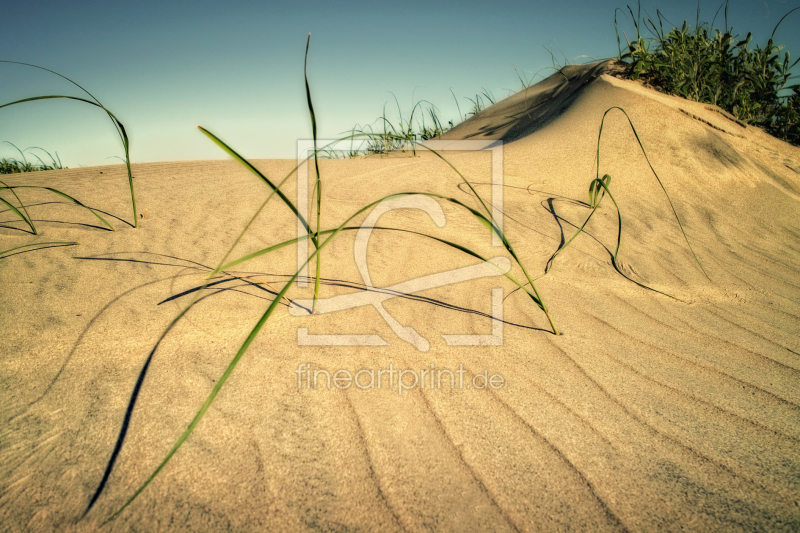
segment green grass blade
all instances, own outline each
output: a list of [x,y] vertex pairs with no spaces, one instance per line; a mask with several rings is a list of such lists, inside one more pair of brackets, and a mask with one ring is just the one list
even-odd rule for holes
[[11,187],[4,182],[0,180],[0,184],[5,188],[9,190],[16,199],[22,209],[25,213],[25,217],[11,204],[1,198],[0,199],[4,203],[8,206],[21,218],[28,224],[32,231],[34,235],[38,234],[35,228],[31,218],[25,206]]
[[[311,233],[311,229],[305,218],[301,215],[292,201],[268,178],[257,169],[248,161],[212,133],[201,126],[197,126],[198,129],[237,161],[248,169],[252,173],[261,179],[276,194],[300,221],[308,233]],[[296,167],[292,172],[296,171]]]
[[677,222],[687,245],[699,267],[707,279],[711,280],[702,265],[693,249],[672,201],[661,179],[653,167],[640,138],[628,114],[623,108],[615,106],[609,109],[605,112],[601,121],[600,131],[598,137],[597,164],[597,171],[599,177],[600,159],[599,161],[600,154],[599,145],[605,118],[608,113],[615,109],[620,110],[625,116],[633,132],[639,146],[647,162],[649,167],[665,195],[669,203],[670,207]]
[[5,144],[8,144],[15,148],[20,154],[22,157],[24,166],[29,166],[29,165],[25,156],[22,150],[21,150],[14,144],[9,141],[4,141]]
[[130,163],[129,146],[129,139],[123,125],[116,117],[116,116],[98,102],[94,102],[83,98],[60,95],[50,95],[48,96],[33,97],[19,100],[6,104],[0,105],[0,109],[4,107],[26,102],[51,99],[65,99],[83,102],[99,108],[106,112],[115,125],[122,140],[125,155],[125,159],[132,204],[133,216],[133,228],[138,227],[138,221],[132,172]]
[[6,205],[15,213],[26,223],[28,224],[32,231],[35,236],[37,234],[31,220],[30,222],[17,208],[3,198],[0,198],[0,202],[4,203]]
[[[499,267],[490,260],[470,249],[459,244],[424,233],[406,229],[378,226],[366,227],[372,230],[393,231],[413,234],[437,241],[461,251],[482,261],[493,265],[502,271]],[[226,271],[255,258],[262,256],[287,246],[301,242],[309,238],[308,234],[282,242],[246,255],[223,265],[219,268]],[[505,276],[519,287],[528,293],[541,308],[541,302],[521,283],[508,273],[504,273]],[[346,226],[340,231],[356,231],[365,228],[362,226]],[[320,236],[325,235],[329,235],[337,230],[334,229],[320,231]]]
[[[316,178],[315,188],[314,190],[317,210],[316,215],[316,232],[313,241],[315,246],[319,247],[318,238],[320,229],[321,215],[321,183],[319,166],[318,161],[317,138],[317,130],[316,121],[307,74],[307,66],[311,35],[309,32],[305,54],[304,69],[304,78],[307,100],[311,121],[314,152],[314,158]],[[319,285],[321,273],[321,255],[318,254],[316,261],[316,270],[314,292],[314,297],[312,307],[312,313],[316,307],[316,302],[319,296]]]
[[[597,177],[590,186],[590,202],[593,206],[592,211],[587,218],[570,239],[565,242],[551,257],[547,264],[546,271],[550,268],[556,256],[563,250],[582,232],[601,202],[603,193],[610,193],[608,186],[611,178],[607,174],[603,178],[599,178],[600,160],[600,144],[605,119],[609,112],[615,109],[622,111],[628,121],[650,169],[661,187],[666,197],[688,247],[694,258],[706,278],[710,279],[694,251],[689,241],[673,203],[662,181],[653,167],[635,128],[630,118],[624,109],[615,106],[606,110],[601,121],[597,146]],[[615,268],[625,277],[630,280],[615,264],[621,238],[621,216],[616,201],[612,200],[616,206],[620,221],[617,250],[614,255]],[[651,290],[656,290],[651,288],[644,286]]]
[[[501,239],[505,247],[515,261],[519,265],[532,287],[533,293],[526,290],[537,305],[544,311],[552,325],[552,321],[541,297],[535,287],[531,282],[530,276],[512,246],[504,235],[494,223],[481,213],[457,199],[433,193],[405,192],[387,196],[371,203],[354,214],[347,220],[351,220],[366,210],[386,200],[412,195],[422,195],[447,201],[467,210],[475,216],[479,222]],[[300,237],[266,248],[234,261],[223,265],[219,270],[227,270],[246,261],[290,244],[298,242],[307,237]],[[408,230],[410,232],[425,236],[455,247],[485,261],[483,257],[465,248],[461,248],[453,243],[425,234],[415,232]],[[341,226],[340,229],[321,232],[322,235],[345,230]]]
[[447,164],[455,171],[476,197],[487,214],[488,218],[462,203],[454,199],[439,196],[439,197],[463,206],[469,210],[485,224],[487,224],[498,236],[501,240],[503,244],[523,271],[536,297],[537,303],[545,314],[550,324],[555,335],[559,335],[558,331],[542,298],[535,286],[533,280],[524,265],[503,233],[496,225],[491,211],[469,181],[465,178],[461,172],[437,151],[423,145],[422,146],[433,153]]
[[18,246],[17,247],[2,251],[0,251],[0,257],[12,251],[20,249],[29,247],[42,246],[68,246],[79,245],[79,243],[70,241],[56,241],[52,242],[40,242]]
[[86,209],[97,218],[111,231],[115,231],[113,227],[102,217],[93,210],[76,199],[60,191],[49,187],[39,186],[13,186],[9,187],[0,187],[0,190],[7,189],[22,188],[45,189],[63,197],[71,201],[77,205]]
[[[280,187],[297,171],[298,165],[283,179],[277,187],[273,187],[269,195],[255,213],[214,270],[208,275],[206,280],[187,306],[175,317],[165,329],[151,352],[153,357],[161,342],[182,318],[201,298],[202,291],[209,285],[212,277],[223,270],[222,266],[240,240],[249,229],[272,198],[280,191]],[[103,523],[108,523],[121,513],[144,489],[172,456],[188,435],[188,433],[173,449],[155,472],[134,494],[127,502]],[[98,492],[83,514],[88,513],[99,494]],[[213,135],[201,128],[212,140],[216,139]],[[256,174],[269,183],[267,179],[254,169]]]

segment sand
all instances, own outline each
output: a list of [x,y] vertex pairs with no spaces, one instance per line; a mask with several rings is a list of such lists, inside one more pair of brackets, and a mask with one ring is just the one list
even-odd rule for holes
[[[800,521],[800,149],[738,124],[712,107],[672,97],[610,75],[607,66],[577,67],[495,105],[445,135],[449,139],[503,139],[504,231],[533,277],[562,335],[554,336],[542,311],[507,279],[495,276],[435,287],[383,301],[388,322],[372,304],[311,316],[302,307],[312,288],[291,288],[292,307],[281,305],[239,362],[195,431],[143,493],[102,531],[411,531],[798,530]],[[124,166],[82,168],[8,177],[7,182],[52,186],[109,215],[114,232],[102,230],[91,215],[45,192],[20,192],[41,234],[33,237],[6,207],[0,213],[0,250],[35,242],[78,241],[80,246],[20,250],[0,257],[0,529],[4,531],[95,531],[152,473],[193,418],[282,284],[297,268],[294,246],[231,269],[228,281],[213,286],[152,352],[168,323],[188,304],[209,269],[215,267],[270,191],[233,160],[133,164],[140,225],[134,230]],[[478,205],[449,167],[430,154],[323,161],[323,227],[338,225],[359,208],[388,194],[423,190]],[[365,251],[372,286],[402,288],[409,280],[478,265],[478,259],[413,234],[374,230]],[[606,119],[600,163],[624,217],[619,267],[632,279],[671,296],[644,289],[615,272],[611,262],[617,234],[617,212],[606,198],[583,233],[544,272],[549,257],[587,216],[588,186],[594,177],[597,134],[604,111],[622,106],[631,118],[707,275],[699,268],[622,112],[612,111]],[[306,388],[301,370],[383,370],[463,369],[464,388],[450,387],[446,372],[441,387],[388,388]],[[420,209],[394,210],[380,217],[380,225],[421,230],[469,246],[487,257],[508,256],[471,215],[451,203],[438,202],[448,223],[441,229]],[[357,261],[355,232],[343,233],[323,252],[321,295],[329,304],[366,291]],[[289,210],[274,198],[233,253],[234,258],[296,236],[296,223]],[[482,195],[491,200],[491,153],[446,153]],[[271,179],[280,180],[293,166],[291,159],[254,162]],[[449,346],[441,335],[472,335],[478,346]],[[321,335],[347,335],[336,340],[363,345],[317,346]],[[502,386],[478,388],[483,373],[502,376]],[[110,470],[109,466],[129,408],[129,424]],[[109,474],[92,508],[85,512],[108,470]],[[288,180],[287,196],[296,198],[296,181]],[[142,375],[141,388],[131,408],[132,393]]]

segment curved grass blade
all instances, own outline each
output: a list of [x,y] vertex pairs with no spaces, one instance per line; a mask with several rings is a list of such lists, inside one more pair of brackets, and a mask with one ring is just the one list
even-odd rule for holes
[[599,176],[600,154],[600,140],[605,118],[609,112],[615,109],[620,110],[625,116],[639,145],[651,171],[662,189],[670,205],[671,209],[683,235],[688,247],[701,270],[707,279],[711,280],[700,262],[691,245],[672,201],[662,181],[653,167],[639,136],[627,112],[622,107],[614,106],[606,111],[603,116],[598,137],[597,162],[597,171]]
[[[308,106],[311,119],[316,179],[314,191],[317,209],[316,216],[316,233],[312,241],[317,249],[319,246],[318,236],[320,231],[321,205],[321,183],[318,159],[317,140],[317,127],[307,75],[307,65],[311,34],[309,32],[308,37],[304,63],[304,80]],[[319,254],[316,259],[316,271],[312,312],[316,309],[316,302],[319,296],[319,286],[321,274],[321,257]]]
[[129,153],[129,141],[123,125],[109,112],[95,96],[86,89],[71,79],[63,75],[49,69],[28,63],[4,60],[0,60],[0,63],[5,63],[22,65],[46,71],[56,75],[68,81],[80,89],[90,97],[100,107],[107,113],[119,136],[124,148],[126,158],[125,161],[127,169],[133,209],[134,228],[138,226],[138,219],[136,211],[135,199]]
[[602,187],[612,201],[617,211],[618,217],[618,228],[617,245],[615,251],[612,256],[612,265],[619,274],[628,280],[641,287],[677,300],[677,298],[666,293],[653,288],[636,281],[622,271],[621,267],[618,262],[618,256],[621,242],[622,219],[620,210],[618,205],[610,191],[607,182],[602,180],[596,180],[598,187]]
[[27,167],[31,167],[30,166],[22,150],[21,150],[14,144],[9,141],[4,141],[5,144],[9,144],[13,147],[19,152],[23,159],[23,166],[27,168]]
[[[98,102],[76,97],[60,95],[51,95],[28,98],[1,105],[0,108],[31,101],[61,98],[83,102],[100,108],[105,111],[115,125],[122,141],[125,154],[125,160],[131,197],[133,214],[133,228],[138,227],[138,219],[137,215],[132,173],[129,152],[129,139],[122,123],[107,109]],[[83,89],[87,94],[92,95]]]
[[491,211],[477,191],[458,169],[437,151],[432,149],[424,144],[420,145],[434,154],[452,168],[472,192],[488,215],[488,219],[475,210],[455,199],[436,195],[440,198],[456,203],[468,209],[485,224],[489,226],[501,240],[505,249],[509,252],[520,267],[525,275],[539,303],[540,307],[548,319],[555,335],[559,335],[558,331],[542,298],[535,286],[533,280],[524,265],[519,258],[508,240],[504,234],[497,226]]
[[9,187],[0,187],[0,190],[6,189],[23,188],[43,189],[48,190],[71,201],[77,205],[86,209],[102,222],[110,231],[115,231],[113,227],[102,217],[93,210],[76,199],[60,191],[49,187],[37,186],[13,186]]
[[[491,264],[502,271],[495,263],[470,249],[456,243],[424,233],[406,229],[378,226],[366,227],[371,230],[394,231],[413,234],[434,240],[459,250],[484,262]],[[221,268],[221,270],[229,270],[234,267],[253,259],[290,245],[298,243],[309,238],[309,236],[305,235],[300,237],[288,240],[257,251],[225,264]],[[541,302],[529,291],[525,289],[523,284],[507,273],[503,274],[516,285],[526,291],[533,299],[536,304],[541,308]],[[346,226],[340,231],[356,231],[365,228],[364,226]],[[334,229],[320,231],[320,236],[331,234],[337,230]]]
[[[433,193],[409,192],[403,192],[390,195],[371,203],[358,211],[348,219],[348,221],[381,202],[387,200],[412,195],[422,195],[447,201],[457,205],[469,211],[488,229],[501,239],[505,248],[523,271],[534,293],[524,289],[546,315],[556,335],[559,334],[553,323],[546,306],[543,301],[524,266],[512,246],[503,233],[492,221],[481,213],[457,199]],[[284,246],[304,240],[306,236],[286,241],[248,255],[222,266],[216,271],[210,274],[215,274],[220,270],[227,270],[248,260],[278,249]],[[428,237],[461,250],[482,260],[486,261],[486,259],[472,251],[459,245],[426,234],[405,230],[409,232]],[[326,230],[320,234],[326,234],[345,230],[342,225],[338,230]],[[509,277],[516,284],[521,287],[523,286],[514,279]]]
[[[475,188],[454,165],[437,151],[413,139],[412,142],[421,146],[434,154],[451,167],[472,192],[488,215],[488,218],[479,212],[456,199],[430,193],[403,193],[407,194],[423,194],[452,202],[467,209],[500,238],[503,245],[523,271],[534,293],[532,296],[545,314],[549,321],[554,334],[559,335],[558,331],[541,296],[536,288],[532,278],[510,243],[501,230],[496,225],[491,211]],[[403,137],[393,134],[367,134],[362,132],[354,135],[341,138],[326,146],[349,139],[359,137],[378,137],[401,141]],[[220,141],[217,142],[233,155],[233,150]],[[237,154],[236,157],[249,168],[253,167]],[[308,224],[304,222],[304,226],[308,229]]]
[[610,182],[611,176],[607,174],[600,180],[593,180],[589,187],[590,205],[591,207],[595,207],[600,199],[604,193],[604,189],[608,189]]
[[[7,60],[0,60],[0,63],[18,64],[19,65],[27,66],[46,71],[56,75],[68,81],[80,89],[85,93],[92,98],[97,105],[103,107],[100,101],[86,89],[74,81],[69,78],[49,69],[35,65],[22,62],[11,61]],[[124,139],[124,135],[120,131],[114,119],[111,120],[120,135],[121,139]]]
[[4,203],[6,205],[15,213],[26,223],[28,224],[31,229],[33,234],[35,235],[37,234],[33,225],[31,221],[26,218],[17,208],[3,198],[0,198],[0,202]]
[[0,257],[12,251],[28,247],[42,246],[46,246],[50,247],[55,246],[68,246],[79,245],[79,243],[71,241],[56,241],[52,242],[39,242],[30,244],[22,245],[17,247],[2,251],[0,251]]
[[[280,190],[280,186],[276,186],[273,182],[257,169],[248,161],[212,133],[201,126],[197,126],[198,129],[224,150],[228,154],[267,184],[272,191],[287,205],[292,212],[300,221],[308,233],[312,233],[309,225],[305,218],[301,215],[291,200]],[[297,170],[298,166],[293,169],[293,171],[284,180]]]
[[[229,248],[216,268],[208,274],[205,282],[196,292],[193,298],[186,306],[167,326],[151,351],[146,364],[140,374],[139,380],[134,388],[134,399],[138,388],[143,381],[151,360],[154,356],[160,344],[173,328],[194,305],[204,298],[202,291],[212,282],[212,278],[222,271],[222,267],[229,256],[272,198],[279,193],[282,186],[297,170],[300,165],[295,166],[283,179],[277,186],[272,185],[271,181],[212,134],[203,128],[199,128],[210,138],[223,147],[232,155],[242,161],[255,174],[271,186],[271,192],[254,214]],[[125,422],[123,422],[123,429],[118,438],[117,445],[112,455],[106,470],[109,475],[113,467],[118,451],[121,447],[125,432]],[[83,514],[84,517],[91,509],[99,497],[105,485],[106,476],[101,483]],[[124,505],[127,506],[139,494],[140,490]],[[104,523],[111,520],[123,510],[121,509],[109,518]],[[133,404],[129,404],[127,418],[133,410]],[[308,238],[312,234],[308,232]]]
[[[603,115],[598,136],[597,151],[597,177],[590,186],[590,201],[595,204],[586,220],[569,240],[564,243],[551,257],[548,263],[548,269],[557,255],[569,245],[584,229],[589,220],[594,213],[602,199],[602,194],[609,193],[608,185],[610,181],[610,176],[599,178],[600,158],[600,144],[605,118],[612,110],[617,109],[623,112],[635,136],[649,167],[662,189],[666,197],[688,247],[701,270],[707,279],[711,280],[699,260],[690,243],[671,199],[662,181],[654,169],[632,122],[626,111],[620,107],[615,106],[608,109]],[[602,187],[600,198],[596,196]],[[618,272],[628,279],[621,271],[617,268]],[[621,217],[619,231],[621,236]],[[618,206],[614,200],[615,205],[619,214]],[[618,238],[617,253],[619,248],[619,240]],[[613,259],[616,263],[616,252]],[[596,192],[593,198],[592,191]]]
[[3,188],[7,188],[14,196],[19,203],[21,208],[25,213],[25,217],[12,204],[1,198],[0,200],[8,206],[21,218],[28,224],[32,231],[34,235],[38,234],[33,224],[32,219],[26,209],[23,203],[16,194],[11,187],[1,180],[0,179],[0,184],[2,184]]
[[56,157],[54,157],[46,150],[40,147],[30,147],[25,150],[31,151],[29,150],[37,149],[42,151],[49,156],[52,162],[52,165],[48,165],[35,153],[31,152],[40,162],[42,169],[49,170],[56,170],[64,168],[60,161],[59,157],[57,162],[56,158],[58,155],[56,151]]

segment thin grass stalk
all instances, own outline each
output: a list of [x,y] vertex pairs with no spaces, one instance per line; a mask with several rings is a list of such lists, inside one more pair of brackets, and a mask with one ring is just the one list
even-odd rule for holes
[[[605,112],[602,119],[598,135],[597,154],[597,177],[590,186],[590,203],[592,210],[585,221],[572,236],[553,254],[548,262],[548,271],[556,256],[568,246],[584,229],[599,206],[603,196],[608,193],[611,198],[609,187],[611,176],[606,175],[602,178],[599,177],[600,161],[600,143],[605,119],[608,113],[615,109],[622,111],[628,121],[650,169],[664,192],[687,245],[699,267],[707,279],[711,280],[699,260],[690,243],[670,197],[663,183],[653,167],[633,124],[626,111],[619,107],[612,107]],[[635,281],[623,273],[618,266],[618,257],[621,241],[622,220],[618,204],[611,197],[618,214],[618,234],[616,250],[612,257],[614,268],[627,279],[643,287],[660,293],[665,294]]]
[[[297,167],[276,187],[250,164],[224,143],[206,130],[198,126],[202,131],[227,152],[270,185],[272,192],[262,205],[236,240],[235,246],[273,195],[278,194],[303,223],[307,230],[306,236],[302,236],[258,252],[259,255],[308,238],[317,239],[318,245],[314,251],[283,287],[254,327],[234,357],[189,425],[162,461],[150,476],[120,508],[106,520],[104,524],[114,519],[135,500],[164,467],[196,428],[241,358],[286,294],[291,284],[295,282],[300,273],[311,260],[315,259],[319,268],[319,255],[324,247],[342,231],[356,229],[347,225],[351,220],[383,201],[419,193],[403,193],[387,196],[360,209],[334,230],[324,232],[330,235],[320,244],[319,239],[322,234],[319,229],[319,212],[317,230],[313,235],[302,216],[280,190],[280,186],[296,171]],[[431,150],[453,168],[473,192],[488,214],[489,218],[456,199],[428,193],[428,196],[437,197],[459,205],[473,213],[481,222],[499,236],[508,250],[523,270],[534,293],[530,292],[526,287],[511,276],[507,276],[518,286],[527,292],[534,301],[546,314],[555,334],[558,334],[551,318],[529,275],[508,241],[493,221],[491,212],[472,186],[457,169],[436,151]],[[224,263],[233,249],[233,245],[228,251],[218,267],[207,276],[209,278],[232,265],[238,264],[257,256],[252,254],[231,263]],[[305,80],[314,137],[314,156],[317,163],[316,128],[307,75]],[[159,339],[159,343],[174,326],[196,302],[200,294],[199,290],[189,305],[173,320]],[[490,263],[497,267],[497,265],[464,247],[432,236],[427,236],[440,242],[445,243]],[[318,269],[315,290],[315,301],[320,278]],[[310,33],[306,51],[306,66],[310,41]],[[158,345],[151,351],[151,358]],[[317,179],[319,182],[319,171],[317,166]],[[201,289],[208,285],[208,279]],[[318,196],[318,211],[320,205]]]
[[480,195],[458,169],[437,151],[430,148],[422,144],[421,146],[433,153],[453,169],[472,192],[488,215],[488,219],[473,209],[454,199],[445,197],[440,197],[458,204],[468,209],[484,223],[488,225],[498,236],[506,249],[512,256],[523,271],[536,297],[534,300],[545,314],[555,335],[560,335],[546,306],[526,268],[515,252],[512,246],[502,231],[496,226],[494,218],[490,210]]
[[125,161],[131,198],[133,215],[133,228],[138,227],[138,221],[132,172],[131,168],[129,150],[129,139],[122,123],[90,93],[78,84],[62,75],[48,69],[29,64],[10,61],[0,60],[0,62],[17,64],[29,66],[50,72],[59,76],[69,81],[78,87],[91,97],[95,101],[92,101],[77,97],[55,95],[29,98],[20,100],[6,104],[0,106],[1,108],[20,103],[30,101],[57,98],[62,98],[85,102],[100,108],[107,113],[118,133],[122,142],[125,154]]
[[[350,221],[383,201],[419,193],[410,192],[391,195],[371,203],[355,212],[336,229],[323,232],[330,236],[318,246],[276,296],[240,348],[187,428],[179,438],[163,460],[149,477],[121,507],[103,523],[107,523],[115,518],[132,503],[158,474],[192,433],[209,408],[241,358],[286,294],[291,284],[295,282],[299,274],[311,260],[315,258],[328,243],[346,228],[353,230],[361,228],[346,226]],[[223,263],[234,247],[231,248],[215,270],[209,274],[208,278],[222,271],[252,258],[310,237],[311,233],[307,235],[278,244],[230,263]],[[468,209],[507,243],[508,242],[499,230],[491,221],[475,210],[456,199],[428,193],[429,196],[444,199]],[[436,237],[428,236],[440,242],[445,243],[490,263],[499,269],[495,264],[467,248]],[[158,343],[198,300],[200,292],[198,291],[192,301],[170,324]],[[508,277],[518,286],[527,292],[540,308],[546,311],[541,299],[531,294],[525,286],[509,275]],[[279,191],[275,188],[245,229],[240,235],[241,238],[272,196]],[[511,249],[512,255],[519,264],[519,259]],[[282,184],[295,171],[297,167],[283,180]],[[529,281],[530,286],[535,290],[534,284]],[[213,138],[212,134],[203,130],[208,135]],[[321,232],[314,235],[319,238]],[[202,286],[206,287],[210,279]]]
[[[291,200],[284,194],[280,188],[280,184],[276,186],[272,181],[257,169],[248,161],[212,133],[201,126],[197,126],[198,129],[238,162],[248,169],[252,173],[258,177],[275,193],[300,221],[308,233],[312,234],[311,229],[306,219],[299,212]],[[296,171],[299,166],[296,166],[289,175],[285,177],[281,184]]]
[[[356,230],[361,228],[346,226],[351,220],[383,201],[419,193],[414,192],[391,195],[374,202],[360,209],[334,230],[329,230],[313,235],[309,232],[305,235],[273,246],[229,263],[224,263],[235,246],[266,205],[273,195],[278,194],[280,186],[299,168],[295,167],[270,194],[228,251],[218,267],[208,274],[206,282],[200,290],[207,286],[211,277],[238,264],[258,256],[299,241],[324,234],[329,234],[328,238],[318,246],[277,295],[247,338],[187,428],[164,459],[150,476],[125,503],[125,504],[106,520],[104,524],[114,519],[126,508],[130,505],[163,468],[195,429],[239,361],[285,295],[289,288],[296,280],[303,268],[339,233],[346,230]],[[449,201],[470,211],[486,226],[499,235],[510,248],[507,239],[492,222],[480,213],[456,199],[428,193],[428,195]],[[410,230],[399,230],[428,237],[463,251],[491,264],[499,269],[497,265],[478,254],[458,244]],[[546,312],[544,305],[535,290],[535,286],[529,281],[534,293],[529,292],[526,286],[507,273],[503,273],[516,285],[528,293],[535,303]],[[159,339],[159,343],[174,326],[196,302],[201,294],[199,290],[193,299],[179,315],[173,320]],[[218,144],[225,145],[210,133],[201,128],[202,131]],[[519,264],[521,262],[511,248],[512,255]],[[235,153],[228,147],[228,151]],[[151,355],[159,345],[157,344]],[[385,228],[395,230],[396,228]]]
[[[276,186],[267,178],[223,142],[202,127],[198,126],[201,131],[234,157],[245,165],[250,170],[270,186],[271,192],[254,214],[229,248],[215,269],[206,276],[206,280],[189,303],[184,308],[170,323],[162,333],[152,350],[148,358],[148,362],[152,359],[160,344],[173,328],[182,318],[202,297],[202,291],[212,282],[212,278],[222,271],[224,263],[269,202],[275,195],[279,195],[301,220],[304,220],[291,203],[283,194],[280,188],[298,170],[299,164],[283,178],[280,183]],[[118,451],[125,429],[118,439],[117,448],[111,458],[104,478],[83,514],[84,517],[91,509],[103,490],[106,479],[115,461],[115,455]],[[135,499],[158,472],[157,470],[138,491],[116,512],[102,524],[108,523],[121,513]],[[307,231],[307,237],[312,237],[311,231]],[[169,460],[170,455],[165,461]]]
[[25,167],[29,167],[30,166],[25,156],[23,151],[21,150],[14,144],[9,141],[4,141],[5,144],[9,144],[13,147],[19,152],[23,159],[23,163]]
[[[484,225],[499,236],[508,250],[526,274],[530,282],[527,272],[506,237],[499,229],[492,218],[491,212],[475,189],[453,165],[437,152],[427,148],[451,166],[477,197],[487,214],[488,218],[482,214],[457,199],[431,193],[418,193],[414,192],[402,193],[402,195],[421,194],[449,201],[471,212]],[[300,166],[296,166],[277,187],[239,154],[212,133],[199,126],[197,127],[214,142],[268,184],[275,194],[278,194],[300,220],[307,229],[308,225],[288,198],[285,197],[280,189],[282,185]],[[230,263],[223,264],[208,275],[213,276],[223,270],[227,270],[245,261],[292,243],[296,243],[309,238],[314,238],[316,234],[307,230],[308,237],[300,237],[260,251]],[[534,286],[534,294],[526,290],[543,311],[547,312],[542,300]],[[226,258],[242,237],[255,219],[253,217],[246,227],[240,234],[225,257]],[[355,134],[355,138],[368,136],[365,134]],[[446,244],[452,243],[428,236]],[[321,231],[321,234],[327,234],[334,230]],[[469,253],[479,258],[484,258],[464,249]],[[264,204],[256,214],[260,213],[266,204]],[[346,137],[331,144],[350,138]],[[519,285],[513,278],[509,278],[513,281]]]
[[504,234],[497,226],[490,209],[469,181],[462,175],[458,169],[438,152],[422,144],[422,146],[433,153],[447,164],[455,171],[476,197],[488,216],[486,216],[456,199],[431,193],[417,193],[411,192],[403,194],[421,194],[451,202],[464,208],[471,212],[478,220],[498,236],[506,249],[522,270],[533,292],[526,291],[536,304],[545,314],[552,329],[554,334],[559,335],[558,330],[554,323],[547,307],[543,299],[539,293],[529,273],[515,251],[513,247]]
[[27,211],[26,207],[17,195],[14,189],[1,180],[0,181],[0,185],[4,186],[0,190],[4,189],[8,189],[16,199],[26,216],[24,216],[11,204],[4,199],[0,198],[0,200],[8,206],[21,218],[27,223],[34,235],[38,234],[34,226],[32,219]]
[[16,207],[4,199],[0,197],[0,202],[4,203],[7,206],[25,222],[27,223],[32,230],[32,231],[35,236],[35,228],[33,228],[32,222],[25,217]]
[[[605,118],[609,112],[615,109],[620,110],[625,116],[639,145],[651,171],[662,189],[669,203],[671,209],[689,249],[701,270],[708,280],[711,281],[702,264],[693,249],[673,203],[662,181],[653,167],[640,138],[627,112],[621,107],[615,106],[607,109],[603,116],[598,137],[597,159],[596,161],[598,177],[599,180],[600,156],[600,141]],[[601,183],[607,192],[606,185]]]
[[[0,190],[10,189],[11,190],[19,188],[44,189],[50,191],[71,201],[77,205],[86,209],[97,218],[111,231],[115,231],[113,227],[102,217],[93,210],[76,199],[60,191],[49,187],[37,186],[24,186],[8,186],[0,187]],[[8,203],[4,201],[8,205]]]
[[[30,247],[41,246],[45,247],[60,246],[68,246],[79,245],[79,243],[71,241],[54,241],[52,242],[40,242],[18,246],[13,248],[2,251],[0,251],[0,256],[4,255],[15,250]],[[0,259],[4,259],[1,256]]]
[[[320,230],[321,214],[321,185],[317,146],[317,129],[315,117],[307,74],[307,65],[311,34],[309,33],[307,41],[307,45],[305,53],[304,70],[304,77],[307,100],[311,121],[314,152],[314,158],[316,178],[314,189],[317,209],[316,216],[316,234],[313,240],[315,247],[319,248],[319,240],[318,235]],[[316,270],[313,301],[312,306],[312,313],[314,312],[319,294],[319,286],[321,274],[321,256],[317,254],[316,263]]]

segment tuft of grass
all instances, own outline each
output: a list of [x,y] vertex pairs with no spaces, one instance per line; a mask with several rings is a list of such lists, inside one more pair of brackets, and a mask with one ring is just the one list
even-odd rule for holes
[[49,170],[58,170],[69,167],[64,167],[61,162],[57,152],[55,157],[45,150],[38,147],[30,147],[24,150],[29,151],[34,149],[41,150],[49,156],[52,162],[48,165],[35,153],[30,154],[40,161],[38,165],[28,162],[23,151],[19,149],[16,145],[8,141],[3,142],[12,146],[21,154],[22,161],[12,158],[6,158],[0,159],[0,174],[9,174]]
[[[133,227],[138,227],[138,221],[129,153],[129,139],[121,122],[92,95],[87,90],[68,78],[51,70],[33,65],[0,59],[0,63],[18,64],[47,71],[65,79],[85,92],[92,100],[69,96],[55,95],[32,97],[0,105],[0,109],[14,105],[32,101],[52,99],[66,99],[83,102],[102,109],[109,116],[117,131],[123,144],[133,212]],[[31,147],[23,151],[12,143],[5,141],[16,149],[20,154],[22,161],[14,159],[0,159],[0,174],[17,174],[25,172],[60,169],[64,168],[57,152],[55,157],[45,150],[38,147]],[[16,189],[39,189],[51,192],[87,210],[101,222],[108,230],[114,231],[113,227],[99,214],[73,197],[59,190],[49,187],[25,185],[10,185],[0,180],[0,192],[9,192],[17,204],[13,204],[7,199],[0,197],[0,202],[7,207],[18,217],[24,221],[33,235],[39,235],[33,221],[24,204],[17,194]],[[39,150],[50,156],[51,164],[46,164],[42,158],[30,150]],[[29,163],[25,155],[26,150],[39,161],[38,165]],[[78,243],[59,243],[63,245],[70,245]],[[30,244],[18,248],[38,245]],[[60,244],[58,243],[37,243],[41,244]]]
[[492,105],[496,103],[496,99],[491,92],[484,88],[476,95],[474,99],[468,97],[464,97],[468,100],[473,104],[471,111],[467,114],[470,116],[474,116],[481,112],[487,107],[488,107],[484,101],[484,97],[488,104],[488,105]]
[[33,101],[53,99],[64,99],[82,102],[102,109],[108,116],[115,128],[119,136],[123,146],[132,206],[133,216],[132,227],[138,227],[138,221],[135,198],[129,151],[130,145],[129,139],[123,125],[112,112],[103,106],[97,98],[96,98],[84,88],[69,78],[51,70],[31,64],[5,60],[0,60],[0,63],[5,63],[26,66],[46,71],[56,75],[68,81],[80,89],[92,99],[90,100],[77,97],[61,95],[54,95],[31,97],[0,105],[0,109],[14,105]]
[[[425,100],[420,100],[413,105],[408,118],[404,116],[396,96],[391,92],[396,104],[398,118],[396,123],[387,117],[385,103],[382,114],[375,122],[379,123],[381,128],[377,131],[371,124],[363,127],[356,125],[352,130],[350,139],[357,136],[364,139],[367,147],[362,152],[368,155],[385,155],[394,151],[406,152],[411,151],[415,154],[416,146],[420,140],[425,141],[438,136],[452,128],[452,120],[447,127],[442,122],[438,114],[438,109],[432,104]],[[428,104],[427,110],[422,108],[423,104]],[[419,114],[415,121],[415,114]],[[361,149],[355,153],[362,153]]]
[[[783,20],[799,8],[792,9],[778,22],[765,46],[751,49],[752,33],[741,39],[727,23],[728,2],[724,3],[724,28],[720,29],[698,19],[693,29],[685,20],[681,26],[665,31],[663,22],[668,22],[657,9],[656,18],[642,17],[640,3],[636,16],[631,7],[627,6],[636,34],[635,40],[628,41],[623,53],[615,11],[615,24],[620,54],[619,59],[626,63],[624,74],[632,80],[640,79],[667,93],[681,96],[687,99],[719,106],[747,124],[759,126],[780,138],[798,145],[800,108],[799,85],[787,85],[792,76],[790,71],[799,61],[791,62],[788,50],[781,56],[784,46],[775,44],[774,35]],[[792,91],[792,95],[782,94],[787,90]]]

